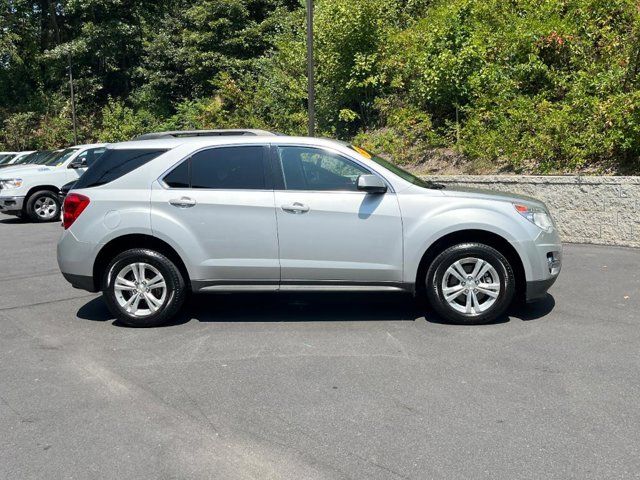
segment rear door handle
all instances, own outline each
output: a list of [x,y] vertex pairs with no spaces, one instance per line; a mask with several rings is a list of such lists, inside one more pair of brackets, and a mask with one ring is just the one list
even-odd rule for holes
[[174,206],[180,208],[187,208],[192,207],[196,205],[196,201],[193,199],[189,197],[182,197],[178,199],[173,199],[169,200],[169,203]]
[[296,202],[292,204],[286,204],[281,206],[282,210],[289,213],[300,214],[308,212],[310,210],[308,206],[298,202]]

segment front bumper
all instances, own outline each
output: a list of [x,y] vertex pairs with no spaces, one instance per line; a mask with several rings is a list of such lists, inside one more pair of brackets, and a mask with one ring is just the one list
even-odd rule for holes
[[5,197],[0,197],[0,213],[11,214],[17,214],[22,212],[25,196],[7,196]]
[[526,282],[526,301],[527,303],[539,300],[545,297],[550,287],[554,284],[557,279],[557,275],[545,280],[530,281]]

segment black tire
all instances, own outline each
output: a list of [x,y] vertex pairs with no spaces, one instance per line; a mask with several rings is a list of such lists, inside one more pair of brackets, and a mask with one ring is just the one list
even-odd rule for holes
[[[472,325],[490,323],[503,315],[513,300],[515,289],[515,278],[513,269],[508,260],[497,250],[487,245],[479,243],[463,243],[448,248],[438,255],[429,266],[426,276],[426,292],[429,303],[436,312],[443,318],[453,323]],[[461,266],[466,267],[464,262],[478,259],[488,263],[494,269],[486,274],[491,278],[497,274],[497,282],[491,281],[496,289],[499,282],[499,291],[496,298],[480,292],[489,290],[478,286],[475,280],[469,280],[472,276],[469,270],[465,283],[446,271],[458,261],[462,261]],[[454,304],[463,302],[460,297],[464,296],[464,305],[459,306],[466,312],[459,311],[446,300],[443,291],[443,280],[447,282],[452,279],[460,284],[454,284],[451,288],[463,287],[457,298],[453,300]],[[475,311],[475,304],[471,307],[472,313],[467,313],[467,297],[472,296],[470,301],[486,302],[486,310],[479,312]],[[470,269],[471,264],[464,269]]]
[[[60,203],[56,193],[48,190],[35,191],[28,199],[25,208],[25,212],[29,219],[35,222],[39,223],[56,221],[60,219]],[[44,214],[45,209],[40,207],[44,201],[49,207]]]
[[[154,327],[168,323],[180,310],[185,300],[187,293],[185,281],[179,269],[169,258],[153,250],[140,248],[125,251],[116,256],[109,264],[103,276],[102,285],[103,297],[111,313],[123,324],[133,327]],[[137,294],[138,290],[121,292],[120,300],[116,293],[115,282],[117,275],[137,263],[150,265],[152,269],[156,269],[162,276],[166,285],[166,291],[162,305],[155,312],[143,315],[135,315],[128,311],[121,305],[120,301],[131,299],[131,295]],[[141,297],[140,303],[147,306],[147,310],[151,311],[149,303]],[[159,290],[151,290],[152,293]]]

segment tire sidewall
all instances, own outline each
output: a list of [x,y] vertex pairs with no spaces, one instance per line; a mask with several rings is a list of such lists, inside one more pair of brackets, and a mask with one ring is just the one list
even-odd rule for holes
[[[56,221],[60,219],[61,207],[57,194],[51,191],[44,190],[42,191],[38,191],[30,196],[27,202],[26,208],[26,212],[28,216],[32,221],[40,223],[51,222]],[[35,203],[38,199],[44,197],[50,198],[54,201],[57,210],[55,215],[54,215],[49,219],[44,219],[39,216],[35,211]]]
[[[111,312],[125,325],[133,327],[150,327],[162,325],[170,321],[182,304],[185,294],[185,286],[182,276],[171,260],[159,253],[152,250],[142,249],[134,249],[122,253],[114,258],[105,271],[102,284],[103,296]],[[114,281],[116,276],[125,266],[139,262],[147,263],[158,269],[164,278],[167,288],[167,298],[161,308],[153,314],[145,317],[136,317],[131,315],[120,306],[115,296]]]
[[[436,257],[427,274],[427,295],[430,303],[441,316],[455,323],[470,324],[480,324],[490,322],[503,314],[511,303],[515,290],[515,278],[511,267],[507,259],[494,248],[482,244],[459,244],[446,250]],[[488,310],[477,316],[467,316],[451,308],[446,301],[442,289],[442,281],[447,269],[456,261],[469,257],[479,258],[488,262],[493,266],[498,274],[500,285],[500,293],[498,299]]]

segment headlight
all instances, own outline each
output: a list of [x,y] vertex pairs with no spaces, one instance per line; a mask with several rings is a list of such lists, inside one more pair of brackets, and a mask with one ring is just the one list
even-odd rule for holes
[[23,183],[22,179],[16,178],[12,179],[0,179],[0,188],[5,189],[12,189],[21,187]]
[[525,218],[536,225],[540,228],[546,231],[551,231],[554,227],[553,221],[549,213],[545,209],[538,207],[533,207],[520,204],[514,204],[515,209]]

